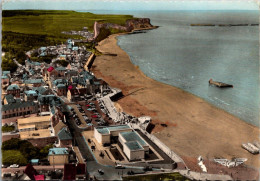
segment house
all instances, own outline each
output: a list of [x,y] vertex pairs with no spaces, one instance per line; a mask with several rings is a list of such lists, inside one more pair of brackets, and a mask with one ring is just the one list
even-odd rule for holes
[[9,77],[6,75],[2,75],[1,77],[2,83],[2,87],[5,87],[9,85],[10,81]]
[[64,67],[60,66],[54,69],[58,72],[58,77],[64,77],[64,75],[67,69]]
[[53,135],[52,131],[49,129],[41,129],[37,130],[33,130],[25,131],[19,133],[20,135],[20,139],[29,141],[31,143],[35,146],[40,148],[45,146],[49,144],[53,144],[57,141],[57,137]]
[[60,122],[64,122],[65,120],[65,116],[61,110],[60,108],[56,108],[55,114],[52,116],[52,126],[54,127]]
[[43,95],[47,95],[49,91],[47,91],[49,90],[42,86],[38,87],[32,87],[32,91],[33,89],[39,96],[39,94]]
[[52,148],[50,149],[49,150],[48,159],[50,163],[50,165],[63,165],[68,163],[69,161],[69,156],[68,149],[66,148]]
[[7,94],[6,96],[5,94],[3,101],[4,105],[9,104],[17,102],[16,101],[13,95],[11,94]]
[[60,99],[54,95],[52,94],[48,95],[38,95],[39,108],[40,112],[47,112],[51,111],[50,107],[51,108],[55,106],[60,106],[61,104]]
[[51,80],[50,79],[50,77],[56,78],[56,76],[57,78],[59,73],[55,70],[55,68],[51,66],[47,68],[44,68],[43,71],[43,77],[45,81]]
[[66,96],[67,98],[67,86],[64,84],[58,84],[57,87],[57,95],[60,96]]
[[47,129],[51,127],[51,120],[50,122],[51,117],[50,114],[49,116],[45,116],[29,117],[25,118],[17,119],[17,123],[19,132],[21,132],[33,130]]
[[56,91],[58,96],[67,96],[67,80],[65,79],[57,79],[52,82],[52,86]]
[[9,71],[2,71],[2,75],[4,75],[10,78],[11,76],[11,72]]
[[55,136],[58,136],[59,131],[67,126],[62,122],[59,122],[55,125],[53,125],[54,131]]
[[24,100],[26,101],[30,101],[28,100],[32,101],[37,100],[38,96],[37,92],[33,90],[28,90],[30,91],[24,91]]
[[78,163],[77,165],[70,163],[69,164],[65,164],[64,167],[64,173],[63,180],[86,180],[86,164],[84,163]]
[[79,92],[77,88],[71,85],[69,87],[68,85],[67,98],[70,102],[73,102],[79,100],[80,97]]
[[12,94],[13,96],[18,98],[19,96],[20,98],[20,87],[16,84],[12,84],[8,86],[7,89],[7,94]]
[[59,142],[58,143],[59,147],[71,147],[72,143],[72,138],[71,134],[68,130],[67,127],[62,128],[57,134]]
[[66,60],[66,55],[59,55],[58,58],[60,60]]
[[25,85],[31,87],[39,87],[44,85],[45,83],[43,79],[27,79],[29,80],[24,80]]
[[2,118],[4,119],[14,117],[27,115],[37,113],[38,111],[38,107],[35,102],[29,101],[17,101],[14,103],[12,103],[5,105],[2,106]]

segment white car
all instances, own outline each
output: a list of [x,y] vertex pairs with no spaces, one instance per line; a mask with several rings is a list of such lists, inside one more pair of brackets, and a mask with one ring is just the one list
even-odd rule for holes
[[10,165],[10,168],[19,168],[19,165],[15,164]]

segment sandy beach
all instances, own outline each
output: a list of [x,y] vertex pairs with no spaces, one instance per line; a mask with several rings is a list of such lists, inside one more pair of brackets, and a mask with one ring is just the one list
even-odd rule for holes
[[[104,79],[110,86],[122,89],[124,95],[128,95],[117,102],[124,111],[135,116],[147,115],[152,117],[152,122],[155,126],[152,132],[156,136],[174,151],[182,157],[197,157],[201,155],[204,159],[223,158],[231,159],[234,158],[248,158],[247,165],[253,166],[259,168],[259,155],[252,155],[240,147],[242,143],[252,142],[259,139],[259,128],[249,124],[224,111],[213,106],[200,98],[175,87],[158,82],[144,75],[136,66],[132,64],[127,53],[122,50],[117,44],[116,35],[112,35],[98,44],[97,49],[104,54],[97,57],[94,63],[92,70],[96,76]],[[163,122],[167,127],[161,126]]]

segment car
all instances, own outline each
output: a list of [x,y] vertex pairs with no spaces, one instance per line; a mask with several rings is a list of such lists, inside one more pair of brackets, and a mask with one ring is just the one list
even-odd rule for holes
[[125,167],[120,164],[118,164],[114,167],[117,169],[124,169]]
[[10,168],[19,168],[19,165],[15,164],[10,165]]
[[98,118],[98,116],[96,115],[91,115],[92,118]]
[[2,168],[7,168],[9,166],[7,165],[2,164]]
[[98,169],[99,174],[103,175],[104,173],[105,172],[101,169]]

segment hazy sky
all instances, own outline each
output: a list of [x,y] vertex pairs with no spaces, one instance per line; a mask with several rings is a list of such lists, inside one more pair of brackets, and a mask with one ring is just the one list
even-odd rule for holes
[[94,0],[96,1],[90,0],[2,0],[2,8],[5,9],[55,9],[78,10],[259,10],[257,0],[253,1],[239,0],[201,0],[197,1],[187,0],[172,0],[174,1],[166,0],[155,1],[153,0]]

